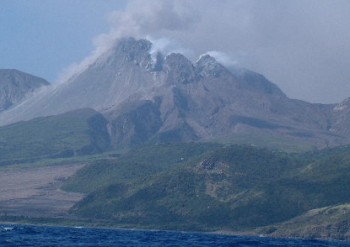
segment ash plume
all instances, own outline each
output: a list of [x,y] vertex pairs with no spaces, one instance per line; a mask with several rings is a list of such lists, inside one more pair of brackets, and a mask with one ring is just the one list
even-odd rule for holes
[[[346,0],[331,1],[323,0],[304,0],[290,1],[268,0],[264,1],[256,0],[222,0],[218,1],[210,0],[129,0],[124,11],[115,11],[111,13],[109,19],[111,27],[109,32],[98,36],[94,39],[95,49],[82,63],[71,66],[63,75],[64,79],[78,73],[95,61],[96,58],[111,48],[119,38],[129,36],[137,38],[145,38],[150,37],[166,53],[170,51],[186,51],[190,59],[196,60],[199,55],[214,51],[220,51],[220,53],[213,53],[218,59],[244,67],[263,74],[271,80],[275,82],[291,97],[315,102],[332,103],[337,102],[349,96],[350,86],[348,82],[350,78],[349,66],[350,56],[349,30],[350,16],[350,2]],[[167,45],[161,44],[164,40]]]

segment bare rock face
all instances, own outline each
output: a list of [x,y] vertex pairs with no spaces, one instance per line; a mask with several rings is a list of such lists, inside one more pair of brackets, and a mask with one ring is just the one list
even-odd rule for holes
[[214,58],[209,55],[202,55],[198,61],[196,63],[196,68],[197,72],[202,78],[211,77],[221,77],[228,76],[228,77],[232,76],[230,72],[223,66],[217,62]]
[[167,75],[167,82],[174,85],[181,84],[186,84],[191,83],[196,81],[197,75],[195,71],[195,68],[189,60],[184,56],[180,54],[177,54],[173,53],[171,54],[165,58],[165,66],[164,71]]
[[108,125],[108,129],[110,133],[112,145],[116,148],[122,148],[126,146],[136,146],[146,142],[155,135],[162,125],[162,121],[160,117],[159,109],[156,103],[148,100],[144,100],[146,101],[141,101],[134,104],[123,105],[119,110],[113,111],[107,114],[111,120]]
[[20,102],[27,96],[39,88],[43,86],[49,85],[49,83],[43,79],[15,70],[5,69],[0,69],[0,112],[6,110],[12,106]]

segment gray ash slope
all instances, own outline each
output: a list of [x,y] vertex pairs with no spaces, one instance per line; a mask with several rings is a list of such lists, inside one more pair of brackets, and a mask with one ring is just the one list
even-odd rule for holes
[[92,108],[104,114],[108,121],[107,126],[113,147],[119,148],[150,143],[196,141],[229,141],[243,139],[253,143],[253,139],[281,140],[321,147],[350,143],[350,132],[347,128],[350,114],[347,100],[338,105],[314,104],[288,98],[277,86],[261,75],[247,70],[232,70],[225,67],[208,55],[202,55],[197,62],[193,63],[181,54],[172,54],[165,56],[159,53],[155,56],[150,53],[152,45],[149,41],[126,38],[120,40],[111,50],[101,56],[91,65],[65,82],[40,93],[16,106],[0,114],[0,126],[41,116],[54,115],[81,108]]
[[49,85],[47,81],[41,78],[37,77],[12,69],[0,69],[0,112],[6,110],[12,106],[18,104],[32,93],[41,87]]

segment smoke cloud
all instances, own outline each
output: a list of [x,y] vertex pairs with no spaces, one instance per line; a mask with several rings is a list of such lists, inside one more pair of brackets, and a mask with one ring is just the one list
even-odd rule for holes
[[225,53],[218,51],[210,51],[206,53],[218,61],[218,62],[227,67],[235,67],[238,63],[238,61],[233,59],[233,58]]
[[154,43],[153,52],[159,50],[166,53],[173,51],[184,52],[193,60],[206,53],[212,55],[220,62],[226,65],[234,65],[247,68],[262,73],[279,86],[290,97],[316,102],[339,102],[343,99],[350,96],[350,72],[349,68],[350,54],[350,0],[298,0],[292,1],[270,0],[190,0],[129,0],[127,6],[124,11],[116,11],[111,13],[109,19],[111,26],[110,32],[99,36],[94,41],[96,49],[92,54],[80,64],[70,68],[70,74],[80,71],[100,55],[110,49],[118,38],[126,36],[132,36],[138,38],[148,38]]
[[91,55],[86,58],[79,64],[73,64],[63,71],[58,81],[63,82],[80,73],[96,60],[101,55],[111,49],[117,40],[123,37],[148,38],[153,44],[153,54],[159,51],[165,54],[172,52],[180,52],[188,55],[191,54],[191,50],[183,48],[174,40],[167,38],[164,32],[182,31],[187,30],[195,23],[199,21],[199,16],[192,8],[186,0],[173,1],[169,0],[131,0],[124,11],[115,11],[110,13],[109,20],[112,29],[107,33],[102,34],[96,37],[93,41],[95,48]]

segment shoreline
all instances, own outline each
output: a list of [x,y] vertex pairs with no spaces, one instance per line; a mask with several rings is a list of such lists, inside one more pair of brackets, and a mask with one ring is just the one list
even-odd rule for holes
[[[305,238],[293,236],[288,237],[284,236],[277,236],[273,235],[261,234],[252,230],[243,231],[223,230],[212,231],[186,230],[176,230],[156,228],[150,228],[140,227],[129,225],[119,225],[108,222],[112,225],[104,224],[101,222],[93,222],[88,219],[79,219],[75,220],[64,218],[52,218],[48,219],[38,218],[32,218],[17,216],[10,216],[12,217],[16,217],[20,218],[16,221],[10,221],[2,220],[0,215],[0,226],[14,226],[18,225],[23,226],[50,227],[70,228],[81,229],[103,229],[108,230],[131,231],[160,232],[171,232],[189,234],[193,233],[198,234],[223,235],[224,236],[251,237],[256,238],[279,239],[283,239],[302,240],[306,241],[310,240],[314,241],[341,242],[346,242],[350,243],[350,239],[321,238]],[[36,222],[34,221],[47,221],[45,222]],[[66,223],[68,224],[64,224],[63,221]],[[52,222],[48,221],[52,220]]]

